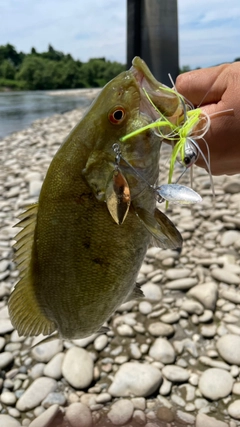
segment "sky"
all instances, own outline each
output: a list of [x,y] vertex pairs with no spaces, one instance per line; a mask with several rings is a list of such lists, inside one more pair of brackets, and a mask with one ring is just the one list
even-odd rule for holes
[[[11,44],[19,51],[27,53],[34,47],[40,52],[47,50],[49,43],[57,50],[71,54],[74,58],[85,62],[94,57],[104,57],[112,61],[126,63],[126,0],[0,0],[0,45]],[[179,62],[180,67],[187,65],[191,68],[210,66],[224,62],[230,62],[240,56],[240,0],[178,0],[179,46]]]

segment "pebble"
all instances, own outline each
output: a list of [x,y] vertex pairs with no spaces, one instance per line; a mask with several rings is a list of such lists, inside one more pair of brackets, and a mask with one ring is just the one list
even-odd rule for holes
[[228,406],[228,411],[229,415],[235,419],[240,420],[240,399],[237,399]]
[[173,382],[180,383],[188,381],[188,380],[190,376],[189,372],[185,369],[181,367],[174,365],[168,365],[163,367],[162,372],[163,376],[167,378],[168,380]]
[[188,277],[190,278],[185,278],[174,280],[169,282],[164,286],[168,289],[175,290],[187,290],[191,288],[197,284],[198,282],[199,281],[195,278],[194,278]]
[[66,353],[62,366],[62,374],[67,381],[72,386],[77,389],[84,389],[90,385],[93,379],[93,361],[91,357],[87,351],[83,348],[71,347]]
[[56,416],[59,412],[59,406],[56,404],[55,404],[51,406],[46,410],[42,413],[34,420],[29,424],[29,427],[46,427],[50,426],[51,422],[55,419]]
[[95,350],[99,351],[99,352],[103,350],[107,345],[108,343],[108,339],[107,335],[103,334],[101,335],[99,335],[94,341],[94,346]]
[[139,304],[139,310],[141,314],[148,315],[150,312],[151,314],[152,308],[152,304],[148,301],[141,301]]
[[149,351],[149,355],[154,359],[165,364],[172,364],[175,360],[176,357],[174,348],[170,342],[163,338],[157,338],[154,342]]
[[226,231],[222,234],[220,244],[223,247],[227,247],[233,245],[240,237],[240,232],[239,232],[235,230],[229,230],[227,231]]
[[204,371],[200,378],[199,383],[199,388],[203,396],[209,399],[213,400],[217,400],[223,398],[227,396],[231,393],[233,385],[233,379],[231,375],[226,371],[222,369],[215,368],[211,368]]
[[92,427],[92,415],[90,410],[87,406],[80,402],[70,404],[66,409],[66,413],[65,411],[67,421],[68,421],[71,427]]
[[162,381],[162,376],[160,370],[153,366],[148,364],[135,363],[129,362],[121,365],[114,378],[112,383],[109,388],[108,391],[112,396],[117,397],[124,397],[132,395],[137,396],[145,397],[150,395],[156,391],[159,387]]
[[59,405],[60,406],[64,406],[66,402],[66,398],[64,394],[59,392],[52,392],[47,395],[47,397],[42,401],[41,405],[46,409],[55,404]]
[[15,394],[11,392],[7,391],[1,393],[1,402],[7,405],[13,405],[15,404],[17,399],[16,398]]
[[21,427],[21,426],[20,422],[10,416],[6,414],[0,414],[0,427]]
[[194,300],[188,299],[187,299],[183,301],[181,305],[181,309],[186,311],[186,312],[190,314],[194,314],[201,315],[202,314],[204,310],[203,305],[198,302]]
[[[10,364],[11,364],[14,358],[13,357],[12,353],[10,352],[2,352],[4,353],[0,353],[0,369],[4,369],[5,368]],[[1,319],[0,324],[2,321]]]
[[53,357],[45,366],[44,364],[43,374],[46,376],[53,378],[57,380],[60,380],[62,376],[62,366],[65,355],[65,354],[61,352],[53,356]]
[[160,286],[159,286],[156,284],[149,282],[141,286],[141,290],[142,290],[146,299],[153,302],[160,301],[162,298],[162,292]]
[[228,427],[228,424],[224,422],[209,416],[203,413],[198,413],[196,419],[196,427]]
[[197,285],[193,288],[188,291],[188,295],[195,298],[207,309],[214,311],[215,309],[217,299],[218,295],[218,287],[216,283],[210,282],[209,283],[201,284]]
[[148,331],[151,332],[149,333],[155,337],[163,336],[164,337],[168,337],[174,334],[174,330],[173,326],[169,325],[162,322],[153,322],[155,323],[151,323],[148,327]]
[[240,304],[240,293],[232,290],[226,290],[221,293],[221,297],[236,304]]
[[168,268],[165,273],[165,277],[169,280],[175,280],[184,278],[188,277],[191,273],[191,270],[187,268],[172,268],[174,269]]
[[48,394],[53,391],[57,388],[57,382],[53,379],[45,377],[41,377],[33,381],[33,382],[21,396],[18,401],[16,405],[17,409],[21,411],[26,411],[30,409],[34,408],[39,405]]
[[129,400],[125,399],[121,399],[123,400],[119,400],[112,404],[110,410],[107,415],[109,419],[114,425],[118,425],[122,426],[122,425],[127,423],[132,417],[134,409],[133,403]]
[[228,270],[226,270],[223,268],[216,268],[211,270],[211,274],[213,278],[217,279],[218,281],[226,283],[231,285],[238,285],[240,282],[240,277],[233,273]]
[[[62,341],[58,339],[38,345],[32,349],[31,354],[33,358],[39,362],[43,362],[44,363],[48,362],[57,354],[62,351],[63,347]],[[36,345],[34,340],[32,345]]]
[[227,362],[236,365],[240,366],[240,336],[232,334],[226,334],[218,339],[217,344],[217,349],[222,358]]

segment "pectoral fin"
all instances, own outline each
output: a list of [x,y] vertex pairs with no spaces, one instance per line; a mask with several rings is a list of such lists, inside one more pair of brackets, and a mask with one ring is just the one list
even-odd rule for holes
[[128,213],[131,201],[130,190],[127,182],[122,173],[117,169],[113,173],[111,178],[108,183],[105,195],[108,209],[112,217],[117,224],[120,225],[123,223]]
[[182,246],[182,239],[181,235],[174,225],[166,215],[156,208],[153,215],[144,209],[139,207],[134,207],[135,211],[137,215],[145,227],[149,232],[153,236],[155,245],[164,249],[174,249],[178,248]]
[[144,297],[144,293],[143,292],[140,288],[140,286],[137,282],[135,286],[135,287],[132,292],[127,298],[125,302],[126,302],[136,299],[142,298]]

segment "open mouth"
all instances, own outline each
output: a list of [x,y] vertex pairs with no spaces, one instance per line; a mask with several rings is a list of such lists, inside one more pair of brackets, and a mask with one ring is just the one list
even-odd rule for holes
[[[166,91],[168,88],[156,80],[149,69],[144,61],[139,57],[135,57],[132,62],[132,66],[130,70],[134,76],[138,84],[141,91],[141,98],[140,111],[147,115],[151,117],[154,121],[159,118],[159,112],[163,114],[164,116],[169,117],[173,116],[179,106],[179,96],[173,92]],[[149,101],[148,96],[150,99]]]

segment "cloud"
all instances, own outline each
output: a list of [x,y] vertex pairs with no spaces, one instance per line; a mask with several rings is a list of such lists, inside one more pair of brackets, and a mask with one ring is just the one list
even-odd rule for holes
[[[74,58],[86,61],[92,57],[104,57],[126,63],[126,8],[127,0],[89,0],[85,1],[67,0],[43,0],[39,1],[27,0],[0,0],[0,14],[1,18],[0,35],[1,44],[11,43],[18,49],[28,53],[33,46],[40,52],[46,50],[49,43],[56,49],[65,53],[71,53]],[[239,0],[203,0],[194,2],[190,0],[178,0],[180,65],[188,65],[193,68],[212,65],[223,62],[231,61],[240,56],[239,40],[240,36],[240,5]]]

